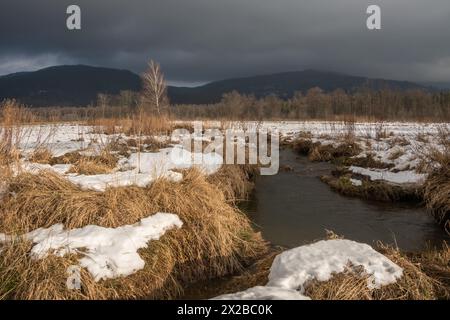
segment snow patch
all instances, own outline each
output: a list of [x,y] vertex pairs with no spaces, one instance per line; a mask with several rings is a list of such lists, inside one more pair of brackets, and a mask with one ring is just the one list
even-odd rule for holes
[[135,171],[116,172],[109,174],[87,175],[65,175],[69,180],[82,188],[97,191],[105,191],[106,188],[111,187],[121,187],[132,186],[145,187],[149,185],[158,178],[165,178],[171,181],[178,182],[182,180],[182,174],[168,170],[169,171],[162,172],[158,175],[153,175],[149,173],[139,173]]
[[421,183],[426,179],[427,174],[419,174],[413,171],[407,171],[393,172],[386,170],[378,170],[362,168],[363,167],[350,166],[349,170],[357,174],[366,175],[364,176],[369,176],[372,181],[377,180],[382,180],[393,183],[401,184],[408,183],[412,183],[416,184]]
[[[133,225],[126,225],[115,228],[108,228],[92,225],[70,230],[64,230],[62,224],[57,224],[47,228],[40,228],[22,236],[34,243],[31,254],[34,259],[44,259],[50,252],[60,257],[70,253],[78,253],[84,257],[79,259],[80,266],[85,267],[97,282],[102,279],[114,278],[130,275],[145,267],[145,261],[138,255],[138,249],[146,247],[148,242],[152,240],[157,240],[168,230],[174,228],[181,228],[182,222],[177,215],[168,213],[156,213]],[[13,237],[0,234],[0,242],[12,241]]]
[[357,186],[362,186],[362,181],[360,180],[355,179],[351,178],[350,181],[352,184],[352,185]]
[[248,289],[244,291],[236,293],[222,295],[214,298],[211,300],[310,300],[310,298],[301,294],[299,291],[295,290],[281,288],[277,287],[263,286],[257,286]]
[[270,271],[268,286],[272,286],[303,291],[303,287],[306,282],[310,280],[316,279],[320,281],[326,281],[330,279],[333,273],[342,273],[350,262],[354,266],[360,266],[364,267],[366,273],[373,276],[373,282],[368,283],[369,287],[374,288],[393,283],[402,275],[402,269],[383,255],[376,251],[369,245],[349,240],[337,239],[335,240],[323,240],[310,245],[301,246],[284,252],[277,256],[274,261]]
[[325,240],[288,250],[277,256],[273,262],[269,276],[269,281],[265,287],[255,287],[245,291],[217,297],[221,299],[262,299],[266,298],[275,299],[308,298],[303,295],[306,283],[314,279],[321,281],[327,281],[336,273],[342,273],[350,263],[353,267],[362,266],[366,274],[370,276],[368,282],[368,288],[376,288],[393,283],[402,276],[403,269],[375,250],[369,245],[348,240],[337,239],[335,240]]

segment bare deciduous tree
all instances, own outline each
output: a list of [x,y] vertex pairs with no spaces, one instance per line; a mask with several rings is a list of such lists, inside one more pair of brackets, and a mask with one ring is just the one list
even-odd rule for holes
[[144,102],[150,106],[159,116],[164,110],[165,112],[168,105],[167,89],[163,73],[162,73],[160,65],[152,60],[148,64],[148,69],[143,75],[143,92]]
[[102,114],[102,118],[105,118],[106,109],[107,103],[108,105],[108,100],[109,98],[107,94],[99,93],[97,96],[97,107],[98,105],[101,109]]

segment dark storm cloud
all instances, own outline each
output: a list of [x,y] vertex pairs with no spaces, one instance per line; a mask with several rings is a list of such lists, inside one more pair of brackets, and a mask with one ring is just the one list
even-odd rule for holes
[[[450,81],[450,2],[446,0],[313,0],[94,0],[2,0],[0,7],[0,74],[16,71],[30,70],[49,65],[81,63],[130,69],[140,73],[145,67],[146,60],[153,58],[161,63],[169,79],[173,81],[199,82],[231,77],[310,68],[387,78],[428,81]],[[65,26],[66,9],[69,4],[78,4],[82,11],[82,31],[68,31]],[[369,4],[380,5],[382,12],[382,31],[369,31],[366,27],[366,9]]]

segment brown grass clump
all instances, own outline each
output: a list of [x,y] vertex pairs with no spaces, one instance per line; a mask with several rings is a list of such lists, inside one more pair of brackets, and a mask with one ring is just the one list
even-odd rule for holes
[[344,157],[351,157],[360,154],[361,150],[358,144],[354,142],[344,142],[337,146],[329,145],[320,145],[313,148],[309,153],[308,157],[310,161],[330,161],[338,159]]
[[349,196],[356,197],[368,200],[386,202],[420,202],[422,198],[421,195],[421,188],[413,185],[409,186],[399,186],[380,181],[371,181],[367,179],[362,180],[362,186],[357,186],[353,185],[348,175],[339,176],[338,171],[336,171],[337,176],[322,176],[321,179],[324,183],[328,184],[332,189],[344,195]]
[[29,161],[36,163],[45,164],[51,163],[50,162],[53,157],[53,155],[51,151],[46,148],[39,148],[35,150],[34,150],[29,159]]
[[75,152],[69,152],[61,156],[54,157],[50,159],[49,163],[50,165],[61,164],[75,164],[78,160],[82,158],[82,155],[77,151],[73,151]]
[[135,223],[155,212],[169,212],[177,214],[184,223],[181,229],[168,231],[159,241],[150,241],[148,247],[140,250],[140,255],[146,262],[145,268],[128,277],[109,280],[96,283],[86,271],[82,270],[82,290],[69,292],[66,288],[66,267],[74,263],[75,255],[35,260],[29,258],[30,243],[9,244],[4,246],[0,261],[0,296],[4,298],[31,299],[72,299],[141,298],[173,298],[179,295],[186,284],[197,280],[213,278],[236,272],[266,251],[266,245],[259,234],[253,231],[247,218],[233,206],[226,203],[224,194],[219,188],[208,182],[204,176],[195,170],[188,170],[182,182],[177,183],[160,179],[147,188],[129,187],[108,189],[104,192],[85,191],[56,175],[48,172],[38,175],[23,174],[12,180],[8,190],[16,192],[14,196],[10,193],[1,204],[0,231],[7,233],[19,233],[63,222],[66,228],[77,228],[92,224],[108,227],[113,227]]
[[[448,299],[450,292],[450,251],[448,246],[444,243],[442,248],[434,249],[429,249],[419,253],[404,253],[395,248],[379,243],[376,249],[395,263],[404,269],[403,275],[396,283],[376,289],[369,289],[368,284],[369,277],[361,266],[348,265],[344,272],[333,275],[331,279],[327,281],[311,280],[305,286],[305,294],[315,300],[415,300]],[[242,273],[213,282],[199,282],[188,288],[184,298],[191,299],[198,299],[211,298],[219,295],[242,291],[255,286],[263,286],[267,284],[271,266],[276,255],[282,252],[283,248],[273,248],[269,253],[255,263]],[[342,238],[331,232],[327,237],[329,239]]]
[[67,173],[74,173],[88,175],[103,174],[112,172],[116,168],[118,161],[118,157],[106,149],[98,155],[92,156],[87,156],[83,155],[78,152],[70,152],[58,157],[53,157],[47,162],[52,165],[59,164],[72,164],[72,166]]
[[424,198],[428,208],[436,219],[443,227],[448,234],[450,234],[450,130],[446,127],[439,127],[437,138],[441,146],[441,150],[436,149],[434,148],[430,150],[426,156],[429,162],[437,164],[430,173],[425,183],[424,190]]
[[302,155],[308,155],[311,151],[313,149],[317,146],[321,144],[319,143],[314,143],[310,140],[300,139],[293,141],[293,150]]
[[6,100],[0,103],[0,166],[9,166],[12,164],[17,163],[20,157],[20,152],[17,147],[17,146],[24,138],[27,134],[27,129],[26,131],[22,124],[33,122],[33,115],[22,105],[13,100]]
[[146,114],[145,111],[142,115],[134,114],[128,117],[119,117],[109,118],[99,117],[91,119],[87,122],[88,125],[92,125],[95,133],[103,133],[108,135],[122,133],[129,135],[138,135],[139,133],[142,135],[169,134],[172,130],[173,126],[171,119],[166,115],[162,115]]
[[361,149],[357,143],[350,139],[344,141],[337,146],[329,144],[325,145],[318,142],[312,142],[311,140],[303,139],[296,139],[292,144],[294,151],[302,155],[307,155],[310,161],[327,161],[338,160],[345,157],[351,157],[357,155],[361,152]]
[[170,144],[160,140],[153,137],[147,137],[143,139],[142,143],[144,148],[143,149],[148,152],[158,152],[160,149],[169,147],[171,145]]
[[256,173],[256,166],[248,165],[223,165],[217,172],[207,177],[208,181],[218,187],[223,193],[228,202],[235,204],[239,201],[246,200],[253,189],[254,185],[252,181]]
[[404,150],[400,149],[398,149],[394,151],[390,154],[388,159],[391,160],[395,160],[404,155],[405,154]]
[[82,158],[76,162],[67,172],[68,173],[74,173],[82,175],[87,175],[106,174],[112,172],[115,166],[113,167],[107,164],[102,163],[101,161],[93,160],[85,158]]
[[355,157],[345,158],[343,159],[341,164],[347,166],[356,166],[366,168],[370,168],[389,169],[394,167],[396,165],[392,164],[384,163],[384,162],[374,159],[373,155],[371,154],[367,154],[363,157]]
[[444,245],[443,249],[430,249],[422,253],[406,254],[392,247],[379,244],[378,251],[398,265],[403,268],[403,276],[393,284],[372,290],[367,287],[368,276],[364,274],[362,268],[355,268],[349,265],[345,272],[335,275],[329,281],[323,282],[313,280],[306,285],[305,293],[313,299],[322,300],[414,300],[449,299],[450,287],[448,281],[450,274],[449,258],[450,252],[448,246]]
[[446,167],[444,168],[440,168],[429,175],[425,183],[424,190],[424,197],[427,207],[432,213],[436,220],[445,230],[450,235],[450,167]]
[[359,267],[355,268],[349,265],[343,273],[335,274],[333,276],[330,280],[323,282],[316,280],[312,280],[306,285],[305,294],[314,300],[366,300],[370,299],[371,293],[367,285],[368,276],[363,275],[363,268]]

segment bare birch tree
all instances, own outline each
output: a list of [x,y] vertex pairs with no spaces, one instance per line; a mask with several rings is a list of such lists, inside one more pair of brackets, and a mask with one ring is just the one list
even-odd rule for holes
[[143,94],[146,104],[155,111],[159,116],[164,110],[165,112],[168,105],[167,89],[163,73],[162,73],[160,65],[152,60],[148,64],[148,69],[143,75]]

